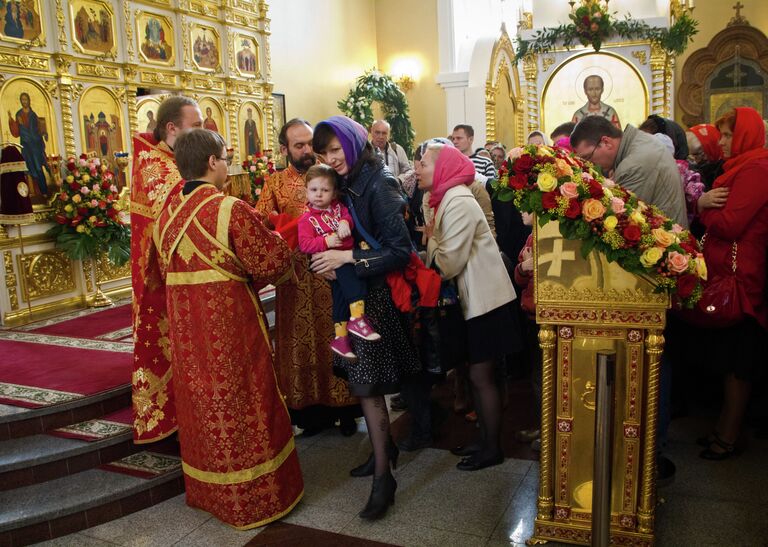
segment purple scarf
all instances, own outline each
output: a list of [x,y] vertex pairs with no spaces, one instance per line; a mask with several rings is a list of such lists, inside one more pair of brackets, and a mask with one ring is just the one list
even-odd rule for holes
[[355,121],[345,116],[333,116],[317,124],[316,129],[323,125],[328,125],[339,140],[345,155],[345,161],[350,172],[355,165],[367,142],[368,133],[364,127]]

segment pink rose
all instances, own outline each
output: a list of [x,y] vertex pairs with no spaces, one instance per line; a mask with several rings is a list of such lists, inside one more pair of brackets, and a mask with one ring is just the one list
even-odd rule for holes
[[80,166],[86,166],[87,164],[86,160],[81,158],[78,163],[79,163]]
[[111,192],[117,192],[118,190],[116,186],[115,185],[111,185],[109,189],[110,189]]
[[574,199],[578,197],[578,185],[573,182],[569,182],[562,184],[559,188],[561,195],[569,199]]
[[87,186],[83,186],[80,188],[80,192],[84,195],[88,195],[89,194],[91,190]]
[[605,178],[603,183],[603,187],[604,186],[608,188],[613,188],[617,185],[616,184],[612,179],[606,178]]
[[252,167],[251,165],[249,169],[250,171],[251,172],[256,172],[256,166],[252,165]]
[[668,255],[667,262],[671,271],[677,273],[682,273],[688,270],[689,256],[682,254],[675,251],[671,251]]
[[97,207],[99,203],[98,202],[96,199],[93,199],[91,202],[91,206],[93,207]]
[[100,185],[97,183],[96,183],[92,185],[92,190],[94,191],[98,191],[100,189]]
[[261,194],[262,193],[262,189],[260,188],[256,188],[254,192],[257,196]]
[[584,183],[588,185],[590,181],[594,181],[595,179],[589,172],[585,171],[582,174],[582,179]]
[[610,203],[611,209],[615,214],[619,214],[625,212],[625,203],[623,199],[616,197],[612,197]]
[[680,225],[676,223],[672,225],[672,233],[679,234],[683,232],[684,230],[684,228]]

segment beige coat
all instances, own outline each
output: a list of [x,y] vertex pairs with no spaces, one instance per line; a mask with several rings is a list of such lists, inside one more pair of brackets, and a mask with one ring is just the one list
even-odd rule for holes
[[433,235],[427,245],[428,263],[438,267],[444,279],[456,279],[463,312],[465,319],[478,317],[514,300],[516,295],[504,265],[497,245],[492,235],[482,210],[468,187],[461,185],[447,191],[437,211]]
[[[495,219],[492,207],[492,203],[484,182],[476,178],[469,188],[480,206],[488,223],[492,236],[496,239]],[[423,195],[422,212],[423,212],[425,224],[429,225],[432,221],[434,217],[434,212],[429,204],[430,191],[426,191]]]

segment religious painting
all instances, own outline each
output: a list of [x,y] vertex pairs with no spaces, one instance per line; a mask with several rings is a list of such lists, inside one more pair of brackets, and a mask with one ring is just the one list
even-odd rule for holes
[[137,29],[137,38],[139,42],[139,50],[141,58],[148,63],[159,65],[170,66],[174,61],[174,30],[170,20],[164,16],[146,12],[139,12],[136,17]]
[[44,39],[39,0],[0,0],[0,37],[6,40],[14,42],[30,42]]
[[22,154],[28,172],[27,180],[33,204],[45,205],[46,197],[55,186],[49,164],[48,157],[58,155],[56,120],[52,102],[46,91],[36,82],[27,78],[19,77],[7,81],[0,92],[0,106],[5,114],[0,117],[3,142],[19,144],[22,148]]
[[238,116],[238,125],[240,133],[240,154],[242,158],[262,152],[263,148],[262,137],[264,135],[263,126],[263,120],[261,111],[255,103],[250,101],[244,103],[240,108]]
[[637,126],[645,120],[649,113],[649,95],[645,79],[630,62],[617,55],[605,52],[582,54],[572,57],[556,68],[544,86],[541,102],[541,130],[548,136],[559,124],[572,121],[577,113],[591,110],[591,104],[599,105],[599,113],[612,121],[618,120],[622,128],[629,123]]
[[705,121],[708,123],[713,123],[728,112],[737,107],[752,107],[764,116],[764,95],[762,91],[733,91],[728,93],[721,93],[713,94],[708,97],[709,107],[709,118]]
[[204,119],[203,123],[203,127],[216,132],[226,137],[226,118],[223,110],[219,103],[215,99],[209,98],[203,98],[198,103]]
[[196,24],[191,25],[191,37],[192,57],[195,65],[198,69],[206,71],[214,71],[218,69],[220,65],[220,40],[219,35],[216,29],[212,27]]
[[241,75],[255,77],[259,72],[259,47],[257,41],[252,37],[240,34],[235,36],[236,44],[236,62],[237,70]]
[[114,153],[127,150],[123,138],[123,117],[120,103],[108,89],[100,86],[93,86],[86,90],[80,100],[78,113],[81,124],[81,145],[86,153],[93,153],[114,169],[116,165]]
[[73,44],[83,52],[96,55],[101,55],[112,53],[116,50],[115,27],[115,21],[112,9],[109,3],[99,0],[73,0],[70,5],[71,13]]
[[161,102],[158,98],[149,96],[147,97],[139,97],[137,101],[137,111],[138,131],[141,133],[152,133],[157,125],[156,117],[157,111]]

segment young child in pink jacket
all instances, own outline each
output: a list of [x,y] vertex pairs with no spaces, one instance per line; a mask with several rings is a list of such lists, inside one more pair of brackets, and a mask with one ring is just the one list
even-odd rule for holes
[[[332,249],[349,250],[354,248],[354,240],[352,236],[353,220],[347,208],[337,199],[336,184],[336,172],[329,166],[320,164],[310,168],[307,173],[306,182],[308,209],[299,220],[298,229],[299,248],[303,253],[312,254]],[[367,284],[365,280],[357,277],[353,264],[345,264],[335,270],[336,279],[331,282],[333,306],[332,310],[335,332],[335,337],[330,348],[344,359],[357,359],[352,349],[348,333],[369,341],[379,340],[380,336],[372,327],[365,316],[365,298],[367,294]]]

